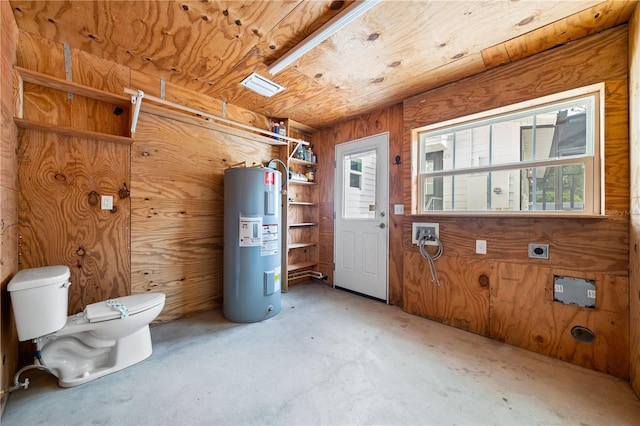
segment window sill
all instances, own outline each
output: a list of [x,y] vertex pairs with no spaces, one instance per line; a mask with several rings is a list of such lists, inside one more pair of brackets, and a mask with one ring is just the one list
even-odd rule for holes
[[412,218],[427,217],[447,217],[456,218],[460,217],[479,218],[510,218],[533,219],[574,219],[607,220],[620,220],[629,218],[628,212],[622,211],[613,211],[608,214],[565,213],[556,212],[542,213],[518,212],[440,212],[413,214],[407,215]]

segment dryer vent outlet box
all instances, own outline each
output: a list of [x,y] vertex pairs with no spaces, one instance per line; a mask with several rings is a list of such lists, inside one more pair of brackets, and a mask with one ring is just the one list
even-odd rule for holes
[[577,306],[591,308],[595,308],[596,294],[595,281],[579,278],[560,276],[554,276],[554,301]]

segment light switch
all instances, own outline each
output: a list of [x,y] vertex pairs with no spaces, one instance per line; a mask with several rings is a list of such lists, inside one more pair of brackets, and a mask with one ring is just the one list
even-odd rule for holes
[[394,213],[397,215],[403,215],[404,213],[404,205],[402,204],[394,204]]
[[487,244],[486,240],[476,240],[476,253],[479,254],[486,254],[487,252]]

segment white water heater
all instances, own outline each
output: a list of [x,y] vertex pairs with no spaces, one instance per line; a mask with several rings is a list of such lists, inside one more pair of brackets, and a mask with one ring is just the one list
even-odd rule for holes
[[281,244],[282,240],[281,185],[281,173],[271,168],[259,167],[228,168],[224,174],[224,272],[223,312],[226,319],[236,322],[253,322],[265,320],[279,313],[281,306]]

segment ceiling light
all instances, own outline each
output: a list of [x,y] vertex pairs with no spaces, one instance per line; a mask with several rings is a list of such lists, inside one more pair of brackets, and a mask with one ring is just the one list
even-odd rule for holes
[[286,88],[276,83],[269,80],[259,75],[254,72],[243,80],[240,84],[249,89],[254,91],[259,94],[264,96],[269,97],[284,90]]
[[381,0],[364,0],[360,2],[355,2],[333,18],[273,63],[269,68],[269,73],[274,75],[282,70],[298,59],[319,44],[360,16],[377,4]]

